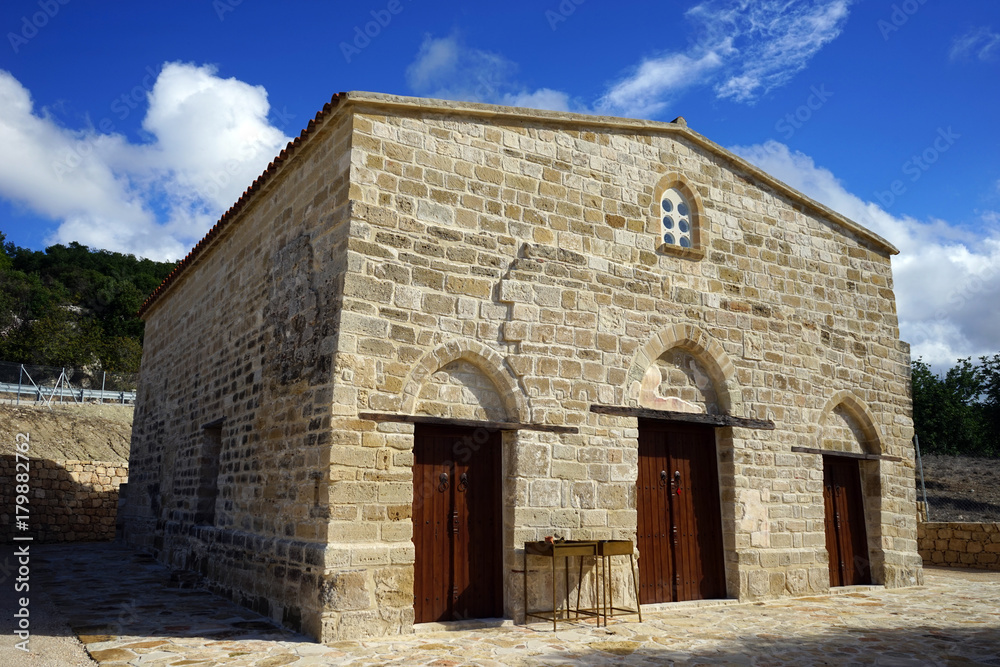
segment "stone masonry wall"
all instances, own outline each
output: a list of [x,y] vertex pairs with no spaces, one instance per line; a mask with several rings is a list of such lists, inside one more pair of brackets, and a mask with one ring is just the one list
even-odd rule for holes
[[[200,572],[211,587],[284,624],[318,636],[320,612],[324,604],[324,554],[329,518],[327,469],[330,463],[332,383],[331,372],[345,264],[347,183],[351,132],[350,119],[341,117],[321,128],[267,182],[211,247],[145,315],[146,333],[131,452],[132,479],[128,489],[123,524],[126,542],[150,550],[171,566]],[[217,427],[221,442],[215,444],[204,426]]]
[[[441,402],[424,400],[435,375],[459,358],[477,367],[504,401],[506,419],[579,426],[578,436],[518,431],[504,441],[506,615],[520,617],[521,543],[557,532],[568,538],[636,538],[637,420],[591,414],[590,404],[637,405],[644,372],[687,353],[699,360],[723,413],[775,420],[776,430],[718,429],[728,595],[748,600],[825,591],[830,587],[824,529],[822,456],[791,452],[791,446],[821,447],[828,415],[840,407],[865,426],[850,449],[901,458],[865,464],[866,499],[873,570],[878,582],[897,587],[922,581],[916,542],[907,347],[899,341],[888,254],[763,183],[736,159],[724,159],[678,129],[601,127],[568,120],[496,115],[481,121],[476,114],[396,107],[389,113],[376,104],[356,107],[351,193],[351,224],[342,326],[334,366],[334,445],[329,562],[366,590],[348,607],[327,611],[323,635],[344,637],[407,631],[411,598],[379,583],[388,577],[412,587],[412,528],[407,514],[391,510],[412,501],[412,426],[358,421],[358,411],[419,412]],[[666,183],[684,186],[700,211],[702,246],[694,253],[660,246],[657,196]],[[704,403],[704,395],[685,389],[680,394]]]
[[114,539],[119,487],[128,481],[128,467],[120,463],[88,461],[31,459],[29,463],[28,482],[29,514],[27,518],[29,531],[15,531],[13,508],[19,473],[23,473],[23,468],[17,469],[15,456],[0,456],[0,478],[11,481],[0,486],[0,540],[9,541],[14,535],[29,536],[41,543],[95,541],[106,541]]
[[918,527],[919,539],[919,551],[925,565],[962,567],[993,570],[1000,570],[1000,523],[936,522],[920,522]]
[[[636,538],[637,419],[593,414],[591,404],[677,408],[774,420],[774,431],[730,427],[716,429],[728,596],[748,600],[822,592],[830,587],[824,527],[822,455],[791,451],[835,441],[842,450],[900,458],[863,462],[862,469],[872,569],[877,582],[892,586],[920,584],[906,345],[899,342],[888,252],[882,245],[787,192],[747,165],[682,127],[356,94],[261,189],[233,223],[148,312],[142,379],[136,410],[124,536],[174,566],[198,570],[219,590],[280,621],[325,640],[409,632],[413,623],[413,424],[360,420],[357,413],[370,411],[576,426],[578,435],[514,430],[503,436],[504,612],[520,619],[523,569],[533,570],[529,606],[545,600],[547,563],[525,560],[521,544],[553,534],[572,539]],[[659,196],[676,187],[692,204],[696,247],[685,251],[660,243]],[[207,427],[222,430],[217,484],[206,484]],[[212,525],[198,522],[206,488],[218,489]],[[621,568],[614,573],[616,600],[631,604],[630,579]]]

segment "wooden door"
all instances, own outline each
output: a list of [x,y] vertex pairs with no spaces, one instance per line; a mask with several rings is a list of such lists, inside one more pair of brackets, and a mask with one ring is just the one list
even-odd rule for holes
[[416,623],[502,616],[501,433],[474,429],[423,425],[417,424],[414,437],[414,489],[413,514],[415,557],[414,602]]
[[863,497],[860,480],[860,473],[857,460],[845,457],[824,456],[824,494],[826,541],[829,557],[831,586],[859,585],[871,583]]
[[640,554],[640,602],[644,604],[725,597],[726,593],[715,438],[714,427],[652,420],[639,420],[639,469],[637,502],[638,522],[638,546]]

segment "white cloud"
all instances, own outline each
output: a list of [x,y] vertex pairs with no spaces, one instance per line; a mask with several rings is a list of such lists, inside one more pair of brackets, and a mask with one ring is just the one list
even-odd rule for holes
[[990,27],[978,27],[970,30],[954,40],[949,54],[951,60],[961,60],[976,58],[982,61],[993,61],[1000,52],[1000,34],[993,32]]
[[440,38],[436,39],[427,35],[422,43],[416,59],[407,69],[407,81],[411,88],[418,90],[429,90],[438,86],[443,79],[453,77],[457,69],[460,48],[456,37]]
[[415,93],[424,96],[447,99],[508,105],[562,111],[588,112],[585,106],[571,99],[567,93],[549,88],[531,89],[516,82],[517,65],[502,55],[466,46],[457,34],[439,38],[427,35],[414,61],[406,70],[407,83]]
[[712,85],[718,98],[750,103],[763,94],[783,84],[805,67],[811,57],[841,33],[852,0],[708,0],[685,13],[695,38],[686,52],[671,52],[643,59],[627,76],[609,86],[591,108],[562,91],[546,88],[533,90],[516,82],[517,65],[499,54],[465,46],[456,34],[441,39],[428,35],[406,72],[408,85],[417,95],[585,113],[603,113],[637,117],[656,117],[684,90],[699,85]]
[[1000,239],[1000,213],[991,211],[981,215],[985,233],[975,234],[941,219],[918,220],[908,216],[896,217],[873,202],[865,201],[847,191],[829,170],[816,166],[811,158],[777,142],[771,141],[761,145],[731,147],[733,151],[791,186],[884,237],[900,249],[901,253],[893,258],[893,271],[902,339],[911,343],[913,358],[922,357],[937,370],[946,370],[960,357],[993,354],[997,350],[1000,327]]
[[515,94],[505,93],[501,103],[510,106],[563,111],[587,112],[574,103],[567,93],[542,87],[532,92],[523,92]]
[[148,95],[148,110],[142,126],[152,139],[149,143],[131,143],[125,136],[91,127],[77,131],[61,126],[44,110],[35,112],[30,94],[10,73],[0,70],[0,145],[7,160],[0,161],[0,195],[60,223],[50,242],[74,242],[159,259],[178,259],[205,233],[289,140],[266,120],[269,109],[266,90],[237,80],[217,77],[214,67],[169,62],[164,66]]
[[671,54],[659,58],[644,60],[633,74],[614,85],[597,103],[598,108],[612,112],[620,112],[633,117],[653,117],[667,106],[672,95],[687,87],[703,81],[708,74],[722,65],[722,57],[713,50],[695,57],[684,54]]
[[687,52],[671,52],[644,60],[634,72],[613,85],[596,105],[603,111],[630,116],[647,117],[656,115],[681,91],[695,85],[712,85],[718,98],[750,103],[760,96],[785,83],[805,66],[822,47],[839,35],[847,18],[851,0],[812,0],[794,3],[783,0],[709,0],[688,10],[685,15],[696,36]]

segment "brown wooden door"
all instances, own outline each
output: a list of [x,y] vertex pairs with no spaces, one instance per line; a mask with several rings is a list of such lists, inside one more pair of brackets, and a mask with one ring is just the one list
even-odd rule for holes
[[824,495],[826,542],[829,553],[831,586],[871,584],[870,565],[866,533],[863,496],[860,481],[860,474],[857,460],[844,457],[824,456]]
[[726,594],[714,427],[653,420],[639,420],[639,464],[637,501],[638,523],[638,546],[640,554],[640,602],[644,604],[689,600],[723,598]]
[[415,557],[414,602],[416,623],[502,616],[501,489],[501,433],[474,429],[423,425],[415,426],[414,447],[414,489],[413,514]]

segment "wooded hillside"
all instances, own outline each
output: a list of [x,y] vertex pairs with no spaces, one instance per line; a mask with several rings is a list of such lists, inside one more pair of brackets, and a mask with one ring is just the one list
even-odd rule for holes
[[161,282],[176,265],[103,250],[93,250],[77,243],[50,246],[44,251],[34,251],[6,242],[5,234],[0,231],[0,360],[22,363],[87,368],[93,372],[130,373],[139,371],[144,325],[135,314],[144,300]]

